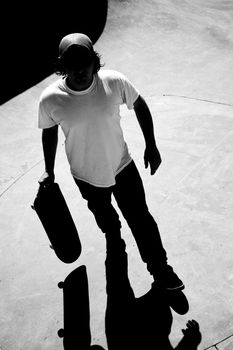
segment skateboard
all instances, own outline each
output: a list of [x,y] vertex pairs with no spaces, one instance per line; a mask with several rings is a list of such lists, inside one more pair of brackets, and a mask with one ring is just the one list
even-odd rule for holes
[[86,270],[86,266],[82,265],[74,270],[66,277],[64,281],[58,283],[58,287],[63,290],[63,312],[64,328],[58,331],[58,336],[63,339],[64,350],[75,350],[79,349],[85,350],[90,349],[91,340],[90,323],[89,293],[88,286],[88,282]]
[[77,260],[81,253],[81,244],[76,226],[75,225],[70,212],[60,188],[56,182],[45,187],[41,185],[40,186],[32,207],[36,212],[45,230],[54,252],[61,261],[65,263],[72,263]]

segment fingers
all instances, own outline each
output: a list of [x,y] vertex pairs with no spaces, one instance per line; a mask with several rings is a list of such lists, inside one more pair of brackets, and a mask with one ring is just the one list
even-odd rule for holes
[[182,329],[182,332],[185,338],[190,340],[194,346],[195,343],[197,347],[198,344],[200,344],[202,337],[201,333],[199,329],[199,325],[197,321],[193,320],[189,320],[186,324],[187,328],[186,329]]
[[159,164],[154,162],[155,163],[150,163],[151,175],[154,175],[157,170],[159,166]]
[[195,329],[197,329],[195,330],[199,329],[199,323],[198,325],[197,321],[193,320],[189,320],[186,324],[187,328],[186,329],[182,329],[182,333],[184,334]]
[[155,147],[146,147],[144,155],[144,162],[146,170],[148,167],[149,164],[150,166],[150,171],[151,175],[154,175],[161,163],[161,157],[157,147],[153,146]]
[[154,175],[157,170],[159,167],[161,163],[161,159],[153,159],[155,158],[150,159],[146,154],[144,157],[144,162],[146,170],[147,169],[149,164],[150,166],[150,171],[151,175]]
[[199,328],[199,325],[197,321],[193,320],[189,320],[186,325],[188,328]]
[[45,172],[38,181],[38,182],[42,188],[43,186],[44,188],[49,186],[49,185],[53,184],[55,179],[54,175],[50,175],[46,172]]
[[147,169],[149,164],[150,166],[150,174],[153,175],[154,175],[158,168],[160,164],[160,161],[158,164],[158,162],[153,160],[151,161],[145,158],[144,161],[146,170]]
[[50,185],[54,183],[50,181],[42,181],[44,182],[39,182],[40,187],[45,188],[50,187],[48,186],[52,186]]
[[182,329],[182,333],[185,335],[189,335],[198,333],[199,331],[199,325],[197,321],[193,320],[189,320],[186,324],[187,329]]
[[145,155],[144,160],[145,167],[147,170],[149,163],[147,158]]

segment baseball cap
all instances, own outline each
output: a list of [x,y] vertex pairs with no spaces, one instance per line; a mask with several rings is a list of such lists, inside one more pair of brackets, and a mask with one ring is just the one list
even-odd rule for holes
[[86,49],[90,52],[88,53],[93,53],[94,49],[93,50],[93,45],[91,39],[86,35],[82,33],[71,33],[62,38],[59,45],[59,57],[61,57],[68,49],[70,47],[73,45],[75,45],[83,49]]

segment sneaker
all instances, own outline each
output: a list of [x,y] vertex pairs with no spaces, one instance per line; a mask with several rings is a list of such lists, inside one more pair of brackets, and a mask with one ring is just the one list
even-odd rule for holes
[[185,287],[183,283],[179,278],[175,272],[174,272],[172,267],[170,265],[166,265],[162,272],[157,275],[157,282],[164,288],[169,291],[178,290],[183,290]]
[[150,292],[153,293],[153,296],[160,300],[164,302],[178,314],[182,315],[186,314],[189,310],[189,304],[187,299],[184,293],[179,289],[168,290],[161,287],[161,285],[157,282],[153,281],[151,285],[151,288]]
[[189,304],[187,299],[184,293],[179,289],[175,289],[177,290],[167,291],[167,298],[169,306],[178,314],[181,315],[185,315],[189,310]]

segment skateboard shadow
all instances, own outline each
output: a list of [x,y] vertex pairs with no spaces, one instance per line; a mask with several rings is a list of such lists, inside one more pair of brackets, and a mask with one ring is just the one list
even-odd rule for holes
[[87,271],[85,265],[82,265],[71,272],[65,279],[65,280],[58,283],[58,287],[63,290],[63,319],[64,327],[58,331],[58,336],[63,339],[63,346],[64,350],[105,350],[99,345],[91,345],[92,337],[91,338],[90,319],[89,292]]
[[[111,239],[106,238],[107,248],[105,264],[106,272],[106,281],[107,301],[105,319],[105,328],[108,350],[141,349],[156,349],[159,344],[159,349],[168,350],[173,350],[169,337],[171,330],[173,319],[171,308],[177,313],[182,315],[188,313],[189,305],[187,299],[182,291],[176,292],[166,292],[153,282],[150,290],[144,295],[138,298],[135,296],[128,277],[128,257],[125,248],[125,243],[123,239]],[[180,350],[197,349],[197,345],[200,341],[200,332],[197,336],[196,330],[192,331],[185,334],[175,349]]]

